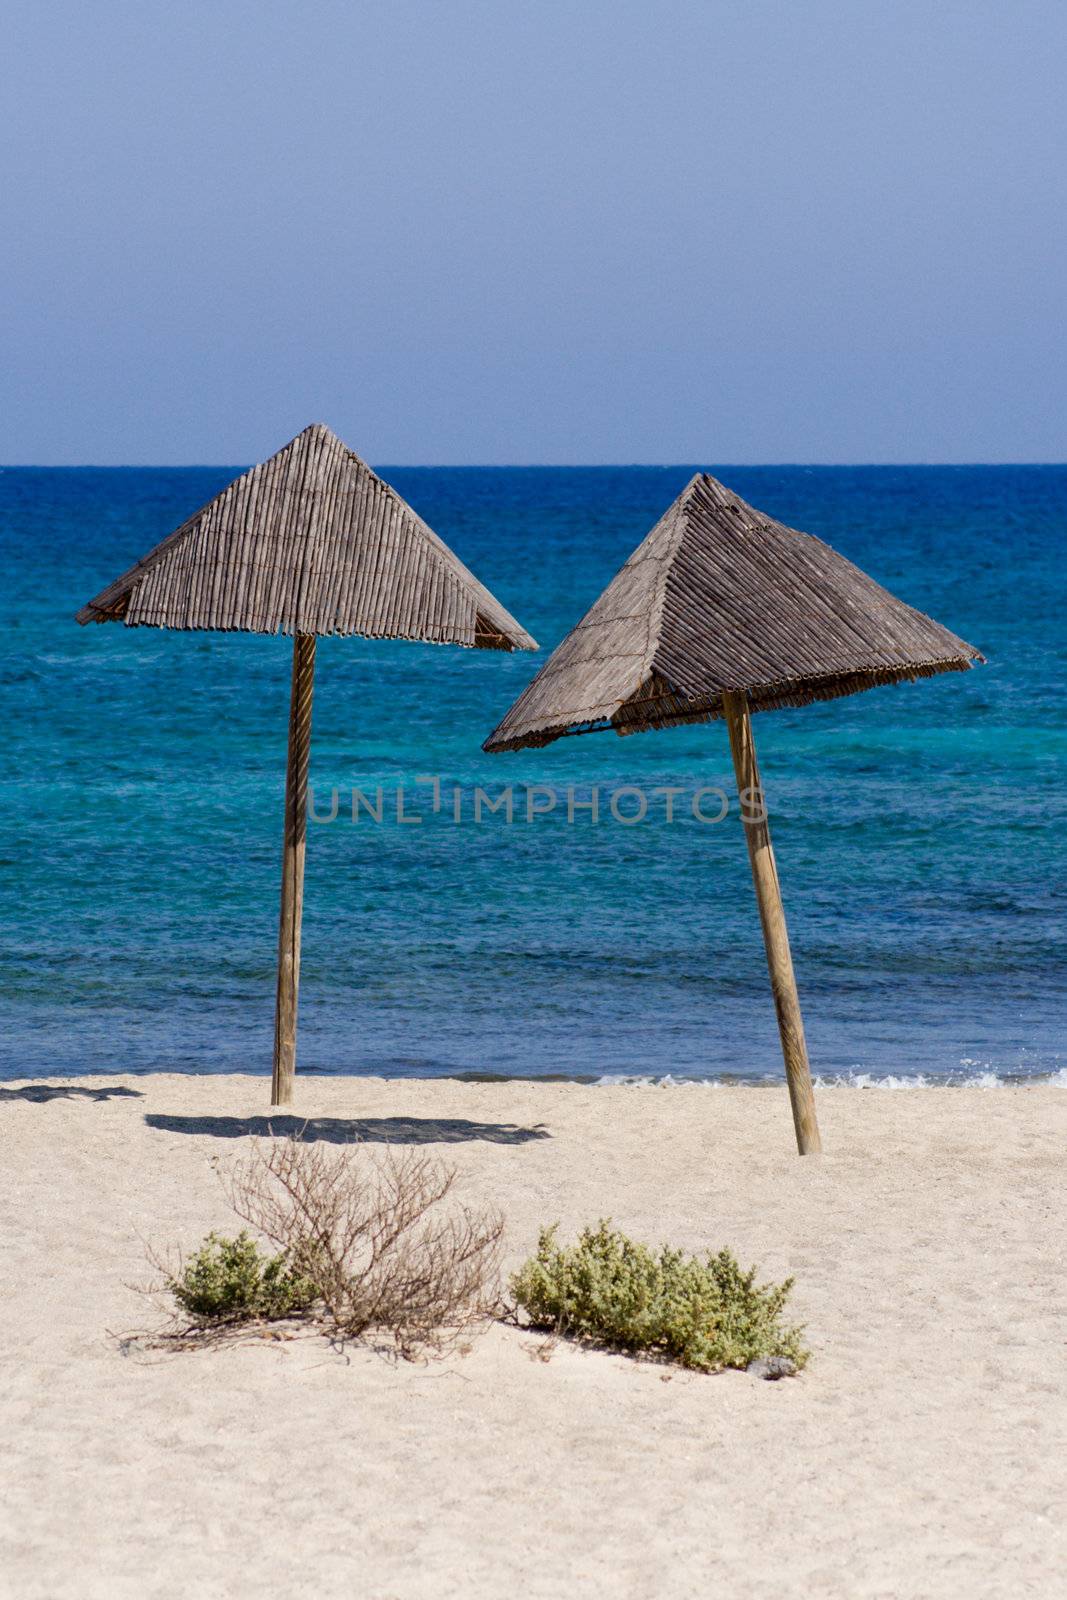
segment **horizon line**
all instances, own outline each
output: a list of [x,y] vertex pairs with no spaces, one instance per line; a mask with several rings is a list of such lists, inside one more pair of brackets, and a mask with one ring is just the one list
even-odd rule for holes
[[[1046,468],[1067,466],[1067,460],[1015,459],[1011,460],[925,461],[765,461],[756,462],[724,461],[710,463],[718,470],[889,470],[1003,468],[1039,467]],[[373,471],[473,471],[496,470],[548,471],[631,470],[708,470],[697,462],[677,461],[553,462],[548,461],[468,462],[385,462],[374,466]],[[197,461],[171,462],[103,462],[82,461],[57,463],[25,461],[0,463],[0,472],[11,470],[97,470],[102,471],[161,470],[247,471],[261,462],[236,463]]]

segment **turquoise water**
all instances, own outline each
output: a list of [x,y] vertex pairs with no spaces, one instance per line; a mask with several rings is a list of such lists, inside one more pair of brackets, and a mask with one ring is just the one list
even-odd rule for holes
[[[321,813],[338,787],[339,817],[309,831],[299,1060],[303,1071],[730,1078],[780,1076],[777,1039],[736,802],[720,825],[693,820],[690,796],[701,785],[732,789],[725,729],[718,725],[620,738],[604,733],[514,755],[484,756],[479,745],[544,658],[348,640],[320,640],[311,775]],[[1061,1074],[1067,967],[1064,935],[1067,468],[710,468],[761,509],[825,537],[892,589],[980,647],[990,664],[970,672],[755,719],[813,1064],[820,1076],[949,1079]],[[232,478],[236,468],[7,470],[0,474],[0,541],[8,602],[0,641],[5,887],[0,942],[0,1074],[269,1070],[290,645],[286,640],[75,625],[74,609]],[[385,469],[385,474],[548,649],[574,623],[695,469]],[[612,820],[607,799],[620,786],[682,788],[669,824],[661,797],[633,827]],[[472,819],[473,789],[511,786],[517,813]],[[350,791],[384,789],[384,821],[351,820]],[[558,786],[556,809],[525,822],[525,784]],[[602,817],[565,816],[568,785],[580,800],[599,788]],[[394,790],[401,785],[418,824],[396,823]],[[442,778],[442,810],[432,811],[428,774]]]

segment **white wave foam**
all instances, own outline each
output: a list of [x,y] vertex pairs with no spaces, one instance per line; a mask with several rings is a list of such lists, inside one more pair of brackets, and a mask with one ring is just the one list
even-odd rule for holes
[[701,1079],[686,1077],[680,1077],[670,1073],[662,1075],[622,1074],[605,1074],[595,1080],[594,1086],[603,1087],[673,1088],[721,1088],[726,1086],[722,1078]]
[[[843,1073],[818,1075],[812,1079],[816,1090],[848,1088],[861,1090],[900,1091],[941,1088],[995,1090],[1017,1086],[1023,1083],[1042,1084],[1067,1089],[1067,1067],[1048,1074],[1038,1072],[1001,1076],[987,1066],[977,1070],[978,1062],[962,1061],[960,1067],[942,1075],[877,1073],[855,1068]],[[704,1078],[688,1077],[671,1074],[607,1073],[593,1081],[596,1087],[719,1089],[734,1087],[784,1087],[784,1077],[779,1074],[741,1074]]]
[[843,1087],[892,1091],[950,1087],[988,1089],[1006,1087],[1005,1081],[990,1070],[976,1072],[951,1072],[942,1077],[931,1077],[925,1073],[909,1076],[890,1074],[881,1075],[867,1072],[853,1070],[846,1073],[814,1078],[815,1088],[839,1088]]

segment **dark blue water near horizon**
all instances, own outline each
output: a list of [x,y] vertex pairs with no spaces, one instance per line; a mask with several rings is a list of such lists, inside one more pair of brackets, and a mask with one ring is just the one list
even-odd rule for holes
[[[382,468],[385,475],[543,644],[539,658],[350,639],[319,641],[311,778],[321,810],[337,787],[341,814],[308,835],[299,1066],[314,1072],[728,1079],[780,1078],[776,1031],[736,801],[722,824],[696,822],[688,801],[700,785],[733,791],[725,730],[719,724],[620,738],[602,733],[515,755],[486,757],[479,745],[558,640],[573,625],[695,468]],[[1063,467],[710,467],[760,509],[827,539],[886,586],[979,646],[986,667],[755,719],[814,1070],[823,1078],[949,1082],[1067,1076],[1064,1057],[1067,692],[1067,468]],[[290,647],[286,639],[75,625],[75,609],[231,479],[236,467],[171,469],[6,469],[0,472],[0,547],[7,602],[0,642],[4,832],[0,844],[0,1076],[151,1071],[269,1071]],[[682,788],[672,823],[660,797],[633,827],[612,820],[607,801],[620,786]],[[512,785],[516,814],[471,819],[473,789]],[[353,786],[372,797],[383,786],[384,821],[350,821]],[[527,824],[525,785],[555,785],[561,803]],[[567,786],[582,800],[598,787],[602,817],[565,816]],[[427,775],[440,775],[444,805],[432,811]],[[396,822],[396,787],[420,822]]]

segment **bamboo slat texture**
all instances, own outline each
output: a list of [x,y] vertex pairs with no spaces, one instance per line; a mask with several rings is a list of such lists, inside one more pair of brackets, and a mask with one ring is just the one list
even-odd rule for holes
[[620,734],[722,717],[724,692],[743,692],[752,711],[834,698],[885,683],[965,669],[983,658],[973,647],[924,614],[904,604],[820,539],[790,528],[757,511],[708,474],[696,475],[574,629],[566,636],[484,744],[493,753],[546,744],[561,736],[611,728]]
[[266,462],[243,474],[77,613],[78,622],[116,620],[131,626],[227,630],[300,635],[335,634],[408,639],[505,650],[536,649],[536,643],[404,500],[326,426],[314,423]]

